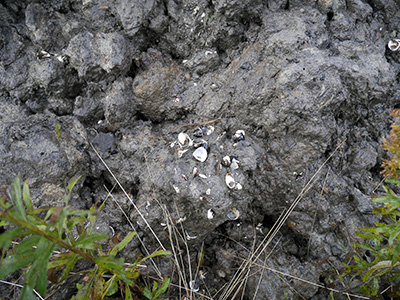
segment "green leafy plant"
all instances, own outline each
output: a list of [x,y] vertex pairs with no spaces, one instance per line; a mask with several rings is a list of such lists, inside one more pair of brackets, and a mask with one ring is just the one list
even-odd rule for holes
[[162,285],[158,288],[158,285],[156,281],[153,282],[153,285],[151,293],[150,290],[146,287],[144,288],[143,295],[150,300],[162,300],[164,299],[160,298],[161,294],[165,293],[169,285],[170,281],[170,279],[168,278],[163,281]]
[[[123,258],[116,258],[117,254],[132,240],[136,233],[132,232],[105,252],[99,242],[104,241],[109,235],[95,232],[94,228],[98,212],[94,206],[89,210],[77,210],[70,208],[68,204],[73,187],[80,178],[72,178],[67,187],[68,192],[65,198],[65,206],[45,209],[35,209],[32,204],[27,180],[23,185],[22,192],[20,179],[16,178],[11,188],[11,197],[6,193],[0,197],[0,226],[7,226],[9,230],[0,235],[0,248],[1,252],[0,269],[0,278],[4,278],[18,270],[26,269],[25,282],[22,292],[21,299],[36,299],[34,291],[44,297],[47,289],[47,283],[49,272],[53,275],[52,281],[59,283],[68,277],[78,261],[83,260],[89,261],[92,267],[84,272],[85,276],[82,284],[77,285],[78,293],[70,299],[103,299],[118,292],[124,295],[126,299],[133,299],[131,288],[134,280],[140,276],[138,268],[145,260],[156,256],[170,254],[166,251],[157,251],[147,257],[141,258],[131,264],[126,264]],[[154,295],[158,297],[165,292],[169,282],[165,281]],[[53,274],[61,274],[56,280]]]
[[[381,221],[377,221],[374,227],[368,228],[361,228],[357,235],[367,241],[355,244],[355,254],[354,256],[355,264],[351,265],[346,265],[346,274],[355,274],[359,275],[364,283],[360,289],[361,292],[369,296],[378,296],[384,282],[394,282],[400,279],[400,196],[388,187],[384,186],[385,194],[374,197],[373,201],[384,205],[376,207],[372,210],[376,214],[382,216]],[[391,125],[392,129],[389,138],[384,140],[383,148],[391,152],[391,158],[384,161],[382,173],[387,176],[386,182],[397,185],[400,189],[400,121],[396,121]],[[400,296],[400,284],[393,287],[390,296],[395,297]],[[391,114],[392,117],[400,117],[400,110],[396,109]]]
[[[367,239],[367,243],[356,243],[355,248],[355,265],[348,265],[347,273],[355,273],[359,275],[364,283],[359,291],[370,296],[377,296],[382,286],[383,280],[393,282],[400,278],[400,220],[399,222],[400,212],[396,209],[400,207],[400,196],[396,195],[389,187],[384,187],[386,194],[373,199],[375,202],[384,203],[384,206],[374,208],[372,212],[383,216],[383,220],[376,222],[374,227],[368,228],[361,228],[357,235],[362,238]],[[400,296],[400,291],[398,287],[392,292],[392,296]],[[392,178],[391,182],[395,182],[400,186],[400,182]],[[368,256],[371,259],[366,259],[365,251],[369,251]]]

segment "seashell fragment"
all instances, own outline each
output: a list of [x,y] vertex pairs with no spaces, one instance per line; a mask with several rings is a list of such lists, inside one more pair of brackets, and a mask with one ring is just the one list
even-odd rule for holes
[[199,174],[199,178],[200,177],[204,179],[207,179],[208,177],[204,174]]
[[189,282],[189,286],[190,288],[193,292],[197,292],[199,291],[199,287],[197,283],[196,284],[195,280],[193,280]]
[[235,170],[239,168],[239,161],[237,159],[233,158],[232,157],[232,161],[230,166],[232,170]]
[[182,217],[180,217],[176,222],[176,224],[182,223],[182,222],[186,221],[186,216]]
[[188,151],[188,149],[184,149],[186,150],[178,150],[178,157],[181,158],[182,157],[184,153]]
[[221,165],[225,167],[229,167],[231,163],[231,159],[230,156],[225,156],[221,161]]
[[397,51],[400,47],[400,39],[393,39],[388,42],[388,48],[392,51]]
[[211,193],[211,189],[209,189],[211,188],[207,189],[206,194],[207,195],[209,196]]
[[214,126],[208,126],[204,132],[207,136],[211,135],[215,130]]
[[209,219],[213,219],[214,217],[214,211],[211,209],[210,208],[207,212],[207,218]]
[[237,220],[239,218],[240,214],[240,212],[235,208],[233,208],[232,211],[227,214],[227,217],[231,220]]
[[193,144],[193,142],[191,138],[186,133],[180,132],[178,136],[178,141],[180,148],[185,149],[190,148]]
[[195,159],[201,162],[204,162],[207,158],[208,155],[207,150],[203,147],[199,147],[194,151],[193,156]]
[[235,187],[235,189],[240,190],[242,190],[243,187],[242,186],[240,183],[237,183]]
[[173,187],[176,193],[179,194],[180,192],[180,191],[179,187],[173,185]]
[[190,236],[186,231],[186,239],[189,240],[187,241],[192,240],[197,238],[197,236]]
[[198,174],[198,170],[195,166],[192,173],[193,174],[193,178],[197,177]]
[[203,135],[203,130],[199,127],[193,132],[193,136],[198,137],[202,137]]
[[242,130],[237,130],[233,136],[232,137],[233,142],[235,142],[236,143],[245,139],[245,132]]
[[236,185],[236,183],[231,173],[228,173],[225,178],[226,186],[227,184],[228,188],[233,189]]

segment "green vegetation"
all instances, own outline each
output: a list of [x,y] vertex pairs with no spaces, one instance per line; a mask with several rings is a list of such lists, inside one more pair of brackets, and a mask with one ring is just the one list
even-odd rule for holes
[[[375,207],[372,212],[383,217],[375,223],[375,227],[369,228],[359,228],[361,231],[356,234],[366,241],[363,243],[356,243],[355,248],[354,265],[346,265],[346,274],[356,274],[360,276],[363,282],[360,292],[370,296],[378,296],[388,282],[395,283],[400,279],[400,196],[388,187],[384,187],[385,194],[377,196],[372,200],[375,202],[380,203],[384,206]],[[384,141],[383,148],[391,152],[391,158],[384,161],[382,173],[387,177],[386,182],[396,185],[400,190],[400,121],[398,120],[391,125],[392,129],[389,138]],[[396,297],[400,296],[400,283],[390,289],[390,297]],[[397,109],[392,112],[391,116],[396,118],[400,117],[400,110]]]
[[[141,276],[137,268],[146,260],[156,256],[171,254],[166,251],[157,251],[147,257],[139,258],[133,264],[126,264],[123,258],[116,258],[117,254],[133,239],[136,233],[132,232],[105,251],[100,243],[109,237],[108,235],[94,232],[98,211],[94,206],[89,210],[73,210],[68,204],[72,190],[79,178],[74,178],[68,183],[64,207],[54,207],[46,209],[35,209],[32,204],[28,185],[25,181],[21,192],[21,184],[20,179],[16,178],[11,189],[11,200],[7,193],[0,197],[0,226],[6,226],[8,230],[0,235],[0,248],[1,252],[0,271],[0,280],[18,270],[25,270],[25,282],[22,292],[21,299],[36,300],[35,291],[45,298],[48,279],[57,284],[63,282],[71,273],[79,260],[86,260],[91,267],[83,272],[82,283],[77,285],[78,292],[70,299],[101,299],[118,293],[125,299],[133,299],[134,280]],[[167,289],[170,281],[166,278],[158,290],[158,284],[154,282],[152,292],[144,288],[144,295],[151,300],[158,299]]]

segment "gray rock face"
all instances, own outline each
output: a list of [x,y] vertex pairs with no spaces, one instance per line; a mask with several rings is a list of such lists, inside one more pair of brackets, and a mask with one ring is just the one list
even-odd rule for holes
[[[183,258],[184,270],[196,266],[196,253],[205,253],[201,269],[205,277],[195,282],[201,293],[222,288],[224,282],[231,283],[237,269],[263,239],[283,211],[288,209],[310,180],[314,181],[264,252],[253,265],[244,290],[244,299],[295,299],[294,289],[303,299],[326,299],[329,292],[293,278],[294,276],[319,284],[321,275],[341,266],[341,262],[357,239],[355,232],[358,227],[370,226],[378,219],[371,214],[370,198],[381,181],[379,167],[386,154],[380,147],[382,137],[388,135],[390,120],[388,115],[398,101],[400,62],[398,52],[390,52],[386,46],[389,39],[397,37],[400,7],[396,1],[321,1],[177,0],[157,1],[59,1],[35,3],[4,1],[0,4],[0,162],[0,185],[10,184],[17,173],[30,182],[36,206],[62,206],[64,188],[71,176],[82,175],[73,206],[88,207],[109,197],[117,199],[124,211],[109,199],[98,225],[99,230],[124,235],[134,227],[144,244],[136,239],[124,255],[127,259],[145,250],[188,248],[189,254]],[[173,268],[162,261],[159,266],[167,277],[174,274]],[[169,229],[174,225],[176,230],[172,246]],[[170,298],[177,298],[178,291],[171,290]],[[122,188],[131,196],[126,198]]]
[[65,53],[70,57],[70,65],[78,71],[79,76],[89,78],[92,80],[96,81],[107,73],[112,72],[117,75],[123,74],[130,68],[130,53],[126,39],[120,34],[116,32],[110,33],[101,33],[94,35],[89,32],[81,33],[72,38]]

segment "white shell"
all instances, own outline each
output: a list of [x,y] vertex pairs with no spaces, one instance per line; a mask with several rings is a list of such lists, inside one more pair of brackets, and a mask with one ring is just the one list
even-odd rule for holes
[[239,211],[235,208],[233,208],[231,212],[228,213],[227,217],[232,220],[236,220],[238,219],[240,215]]
[[208,126],[205,134],[208,136],[209,135],[211,135],[214,131],[215,130],[214,126]]
[[235,170],[239,168],[239,161],[237,159],[233,158],[231,164],[230,163],[230,168],[233,170]]
[[223,158],[221,163],[225,166],[229,166],[231,164],[231,160],[230,156],[227,156],[223,157]]
[[214,213],[212,209],[209,209],[207,212],[207,218],[209,219],[213,219],[214,215]]
[[196,237],[198,236],[190,236],[186,231],[186,238],[188,241],[194,239],[198,238]]
[[228,173],[225,178],[226,186],[227,184],[228,188],[233,189],[236,185],[235,181],[231,173]]
[[173,187],[177,194],[178,193],[179,195],[180,191],[179,187],[175,186],[173,186]]
[[237,136],[241,135],[245,136],[245,134],[244,130],[237,130],[235,133],[235,135],[239,135]]
[[203,162],[207,159],[208,153],[207,155],[207,150],[203,147],[199,147],[194,151],[193,156],[195,159],[201,162]]
[[235,187],[235,189],[240,190],[242,190],[243,187],[242,186],[240,183],[237,183]]
[[190,148],[193,144],[193,142],[191,138],[190,138],[188,134],[181,132],[178,136],[178,142],[181,148],[185,148],[183,149]]
[[195,166],[192,173],[193,174],[193,178],[195,178],[198,174],[198,170]]
[[199,178],[200,177],[204,179],[207,179],[208,177],[204,174],[199,174]]
[[182,217],[180,217],[176,222],[176,224],[182,223],[182,222],[186,221],[186,216]]
[[399,49],[400,47],[400,39],[393,39],[388,42],[388,47],[391,51],[395,51]]
[[189,282],[189,286],[192,291],[197,292],[199,291],[199,288],[195,281],[196,280],[193,280]]
[[211,193],[211,189],[209,188],[208,190],[207,188],[206,195],[210,195]]
[[184,149],[186,150],[178,150],[178,157],[181,158],[182,157],[184,153],[188,151],[188,149]]

